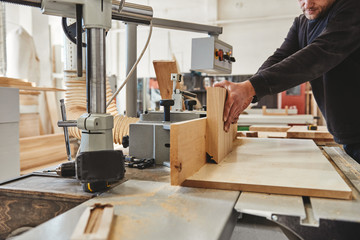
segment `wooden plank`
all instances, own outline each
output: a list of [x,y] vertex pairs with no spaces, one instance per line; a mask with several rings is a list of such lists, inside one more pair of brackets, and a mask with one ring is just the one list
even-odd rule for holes
[[170,160],[171,182],[172,185],[180,185],[188,177],[192,175],[202,167],[206,162],[205,142],[206,126],[206,118],[202,118],[183,122],[175,123],[171,124],[170,131]]
[[326,126],[318,126],[318,129],[316,130],[309,130],[308,131],[307,126],[292,126],[287,132],[287,138],[294,138],[313,139],[333,139],[333,137],[328,131]]
[[114,206],[107,204],[108,205],[95,204],[94,206],[86,208],[79,221],[71,237],[71,240],[82,240],[86,239],[93,240],[107,240],[109,235],[114,214]]
[[262,106],[262,114],[264,115],[279,116],[284,116],[282,115],[286,116],[289,115],[288,112],[288,106],[285,106],[285,111],[284,113],[280,113],[268,112],[266,106],[264,106],[266,105]]
[[217,88],[211,87],[207,89],[207,120],[206,147],[206,151],[213,159],[217,163],[221,162],[224,157],[232,150],[233,146],[233,141],[236,135],[236,125],[232,123],[231,127],[227,133],[224,130],[223,114],[225,101],[226,97],[226,90],[223,88]]
[[253,125],[249,127],[249,131],[267,132],[284,132],[288,131],[291,127],[292,126],[285,126],[267,125]]
[[66,159],[66,151],[63,132],[58,134],[42,135],[41,136],[22,138],[20,140],[20,167],[21,171],[31,168],[37,167],[42,165],[51,163]]
[[46,102],[48,113],[50,118],[52,129],[52,133],[59,133],[63,131],[62,128],[58,127],[57,124],[58,121],[61,120],[59,114],[60,110],[59,105],[61,104],[57,102],[56,99],[55,92],[52,92],[48,91],[46,92],[45,93],[46,98]]
[[65,91],[67,90],[57,88],[47,87],[41,87],[25,86],[13,84],[1,84],[0,82],[0,87],[19,88],[17,89],[21,90],[25,90],[40,91]]
[[[154,69],[156,74],[156,78],[158,82],[161,96],[162,99],[172,99],[173,83],[171,80],[171,73],[179,73],[176,62],[175,60],[169,61],[163,61],[159,60],[157,61],[153,61]],[[179,87],[179,85],[176,86]]]
[[32,83],[30,82],[24,81],[26,80],[12,78],[4,77],[0,77],[0,85],[6,86],[7,85],[24,86],[32,86]]
[[184,186],[233,190],[303,196],[309,196],[344,199],[351,199],[352,195],[352,191],[347,185],[331,164],[321,152],[314,142],[309,140],[289,139],[272,139],[250,138],[243,138],[235,142],[236,146],[232,152],[219,164],[206,164],[197,172],[183,183]]

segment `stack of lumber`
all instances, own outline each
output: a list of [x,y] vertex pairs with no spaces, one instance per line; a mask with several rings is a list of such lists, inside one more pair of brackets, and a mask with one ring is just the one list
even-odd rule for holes
[[67,157],[66,153],[65,142],[63,132],[58,134],[52,134],[32,137],[22,138],[20,140],[20,167],[21,171],[24,171],[49,164],[54,164],[60,161],[66,161]]

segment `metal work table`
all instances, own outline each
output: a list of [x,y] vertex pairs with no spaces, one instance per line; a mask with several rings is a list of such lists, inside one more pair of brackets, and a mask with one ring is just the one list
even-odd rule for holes
[[[358,165],[352,164],[351,159],[340,148],[330,147],[324,147],[325,152],[341,170],[340,175],[346,174],[344,178],[353,189],[353,200],[339,200],[255,193],[179,187],[169,186],[169,168],[159,166],[143,170],[127,169],[126,178],[131,179],[96,197],[86,196],[89,200],[16,238],[17,239],[68,239],[85,208],[97,202],[114,204],[115,208],[115,228],[111,231],[114,235],[109,239],[231,239],[254,239],[255,233],[251,235],[256,225],[261,229],[260,221],[270,223],[281,229],[289,239],[357,239],[360,234],[360,186]],[[279,239],[279,232],[271,236],[269,234],[257,239]],[[80,184],[73,183],[74,179],[67,179],[70,184],[66,186],[80,187]],[[238,224],[235,228],[235,233],[231,237],[238,214],[243,217],[238,220]],[[254,222],[247,226],[248,216],[256,217]],[[241,234],[241,230],[249,232],[246,237]]]
[[97,197],[92,199],[57,217],[18,237],[17,239],[51,239],[56,240],[69,239],[79,219],[85,208],[96,203],[109,203],[114,205],[115,216],[110,238],[109,239],[219,239],[229,239],[236,223],[237,214],[234,210],[234,204],[239,196],[239,192],[233,191],[229,191],[180,187],[171,186],[167,183],[161,183],[148,181],[130,180]]

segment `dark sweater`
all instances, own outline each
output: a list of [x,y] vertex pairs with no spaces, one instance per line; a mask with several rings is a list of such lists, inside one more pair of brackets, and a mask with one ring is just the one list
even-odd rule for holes
[[360,0],[337,0],[325,16],[315,20],[308,20],[303,14],[296,18],[283,44],[273,55],[266,60],[257,73],[250,80],[255,90],[257,99],[269,94],[275,94],[283,91],[305,82],[310,81],[315,99],[326,120],[329,131],[334,137],[335,141],[342,144],[360,143],[360,123],[359,117],[360,93]]

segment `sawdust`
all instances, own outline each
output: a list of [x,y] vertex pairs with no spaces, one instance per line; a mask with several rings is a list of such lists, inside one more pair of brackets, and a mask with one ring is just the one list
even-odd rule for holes
[[115,215],[113,221],[111,230],[108,238],[109,240],[126,239],[130,240],[133,239],[137,239],[139,235],[139,230],[143,233],[150,230],[148,226],[149,226],[149,220],[147,219],[137,219],[130,216],[125,215],[121,216]]

